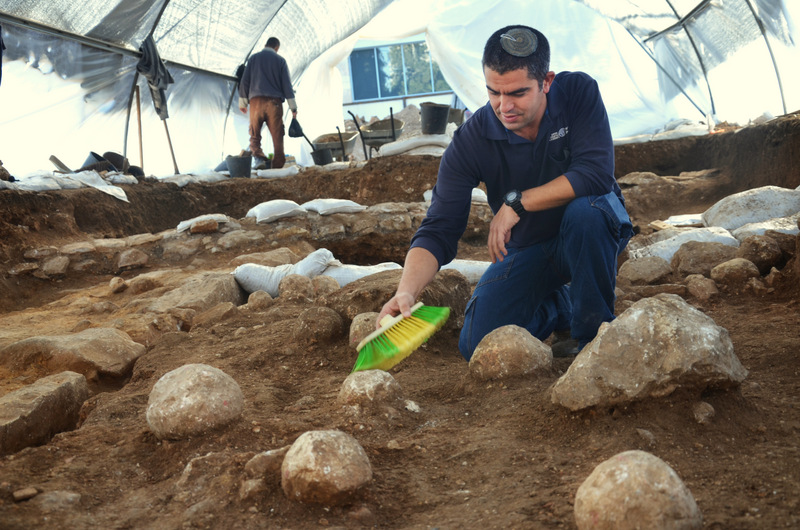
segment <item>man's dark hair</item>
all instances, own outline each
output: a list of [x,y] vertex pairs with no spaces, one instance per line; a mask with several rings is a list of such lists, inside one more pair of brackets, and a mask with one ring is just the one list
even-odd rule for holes
[[[487,41],[483,52],[482,65],[500,74],[504,74],[510,71],[526,68],[528,72],[528,77],[539,81],[540,87],[549,70],[550,52],[549,44],[545,36],[536,29],[522,25],[510,25],[496,31]],[[531,38],[533,51],[525,56],[510,53],[503,44],[503,39],[509,39],[509,31],[516,30],[529,30],[535,38]],[[519,53],[525,53],[524,49]]]
[[279,47],[280,46],[280,42],[278,38],[274,37],[270,37],[267,41],[265,46],[268,47],[275,49]]

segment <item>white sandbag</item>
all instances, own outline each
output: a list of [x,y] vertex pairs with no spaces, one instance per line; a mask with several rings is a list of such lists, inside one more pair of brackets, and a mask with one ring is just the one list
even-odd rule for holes
[[[478,188],[473,188],[471,198],[471,202],[488,203],[488,199],[486,193],[482,189]],[[423,198],[426,202],[430,202],[432,198],[432,190],[426,190],[423,194]]]
[[297,175],[300,171],[300,167],[295,164],[281,168],[257,170],[254,177],[252,174],[250,178],[279,178]]
[[474,284],[478,282],[491,263],[490,261],[469,260],[461,259],[456,259],[451,262],[441,267],[442,270],[451,269],[457,270],[463,274],[470,283]]
[[135,185],[139,182],[137,178],[132,175],[125,174],[123,173],[115,172],[106,175],[106,181],[112,184],[117,185]]
[[113,197],[125,202],[129,202],[126,194],[122,188],[108,184],[95,170],[91,170],[67,175],[63,178],[71,179],[87,186],[92,187]]
[[393,262],[386,262],[375,265],[367,266],[362,266],[350,264],[343,264],[335,260],[322,272],[323,275],[332,277],[337,281],[340,287],[342,287],[358,279],[387,270],[402,269],[401,265]]
[[58,179],[49,174],[34,174],[21,179],[16,182],[18,189],[26,191],[54,191],[62,189]]
[[180,232],[184,231],[188,229],[197,222],[209,220],[213,220],[221,224],[230,221],[230,219],[227,215],[223,214],[206,214],[187,220],[180,222],[177,226],[176,231]]
[[73,189],[78,189],[86,187],[81,181],[70,179],[70,175],[54,175],[54,179],[60,188],[64,190]]
[[195,182],[194,178],[190,175],[171,175],[164,177],[155,177],[161,182],[165,182],[174,184],[180,188],[182,188],[191,183]]
[[771,219],[763,222],[755,223],[749,223],[738,228],[732,232],[733,236],[742,241],[752,235],[762,235],[768,230],[791,235],[797,235],[800,231],[798,228],[798,220],[800,220],[800,213],[791,216]]
[[443,147],[431,145],[426,145],[409,150],[403,153],[403,154],[411,156],[421,156],[423,155],[428,156],[441,157],[446,149]]
[[315,199],[302,204],[300,207],[308,211],[313,211],[321,215],[328,215],[336,213],[357,213],[365,210],[367,207],[350,200],[342,199]]
[[350,169],[351,167],[349,162],[332,162],[322,166],[318,166],[321,170],[326,171],[330,171]]
[[318,249],[295,264],[289,264],[273,267],[250,263],[240,265],[232,273],[236,281],[246,292],[250,293],[260,290],[267,292],[273,297],[277,297],[280,283],[283,278],[290,274],[299,274],[312,278],[322,273],[334,259],[333,255],[328,249]]
[[280,199],[276,199],[261,203],[253,207],[247,212],[246,217],[255,217],[258,224],[267,223],[274,221],[281,218],[293,216],[306,216],[308,212],[295,202],[290,200]]
[[666,219],[664,222],[669,225],[675,226],[702,225],[702,216],[701,212],[696,214],[689,214],[673,215]]
[[629,249],[629,259],[636,259],[644,257],[653,256],[660,257],[669,262],[674,254],[680,247],[683,244],[689,241],[710,242],[718,242],[735,247],[739,247],[739,241],[729,232],[723,228],[717,227],[705,227],[678,231],[674,236],[664,240],[659,241],[647,246],[633,249]]
[[258,291],[264,291],[274,298],[278,296],[278,289],[282,279],[291,272],[292,265],[288,264],[273,267],[251,263],[247,263],[238,266],[232,273],[236,281],[247,294]]
[[204,173],[192,175],[192,182],[197,183],[214,183],[224,181],[229,179],[224,175],[218,172],[211,172],[207,173]]
[[482,189],[478,188],[473,188],[472,193],[472,199],[471,197],[472,202],[477,202],[488,203],[488,198],[486,194]]
[[379,148],[379,156],[390,156],[403,153],[420,147],[429,146],[437,146],[441,148],[445,148],[450,144],[451,138],[448,134],[439,134],[435,135],[418,135],[406,139],[385,144]]
[[322,273],[335,258],[330,250],[322,248],[314,251],[292,266],[292,273],[306,276],[312,278]]
[[719,201],[703,213],[702,217],[704,225],[721,227],[731,231],[750,223],[756,223],[766,221],[770,219],[790,216],[800,212],[800,191],[774,186],[763,186],[731,195]]

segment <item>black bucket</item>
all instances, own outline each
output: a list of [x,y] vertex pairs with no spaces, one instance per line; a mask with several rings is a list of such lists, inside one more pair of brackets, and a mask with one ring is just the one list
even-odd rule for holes
[[441,134],[445,133],[450,111],[450,106],[431,102],[425,102],[420,104],[421,111],[421,132],[424,134]]
[[112,163],[100,155],[94,152],[91,152],[84,162],[82,167],[75,171],[78,172],[93,170],[98,172],[107,171],[116,171],[117,169]]
[[325,148],[323,149],[318,149],[311,152],[312,157],[314,161],[315,165],[325,165],[330,163],[333,161],[332,150],[329,148]]
[[227,168],[232,178],[250,178],[251,172],[252,156],[228,156],[226,159]]

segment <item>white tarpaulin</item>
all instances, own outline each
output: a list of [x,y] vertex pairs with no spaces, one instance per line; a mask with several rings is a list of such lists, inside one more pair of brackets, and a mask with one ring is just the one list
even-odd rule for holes
[[[343,126],[342,81],[336,65],[347,57],[359,38],[397,39],[421,33],[453,92],[473,110],[487,100],[479,60],[486,38],[501,26],[521,22],[541,29],[551,41],[553,70],[583,70],[597,79],[609,112],[614,138],[653,133],[673,119],[722,120],[743,124],[764,114],[778,115],[800,109],[798,31],[793,21],[800,13],[800,2],[783,0],[441,0],[270,0],[222,3],[214,0],[37,0],[4,0],[0,8],[0,24],[5,45],[0,96],[0,158],[14,175],[46,168],[50,154],[77,166],[90,151],[116,150],[138,161],[136,86],[139,90],[145,172],[159,176],[172,172],[173,164],[164,129],[153,108],[146,82],[136,72],[140,46],[150,34],[175,83],[167,89],[170,134],[181,172],[206,172],[247,145],[247,121],[235,106],[236,69],[271,36],[277,36],[293,76],[303,129],[309,137]],[[287,139],[287,152],[303,154],[305,139]]]

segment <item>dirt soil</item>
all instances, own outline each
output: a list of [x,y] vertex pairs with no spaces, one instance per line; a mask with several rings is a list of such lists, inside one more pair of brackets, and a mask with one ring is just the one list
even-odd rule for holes
[[[492,383],[475,383],[457,349],[457,330],[444,330],[390,372],[421,411],[398,410],[392,415],[358,418],[344,414],[335,399],[356,358],[346,337],[305,348],[293,344],[289,323],[307,306],[280,302],[264,312],[242,312],[209,328],[165,334],[136,364],[129,380],[121,387],[92,396],[84,407],[80,428],[57,435],[49,443],[0,458],[0,528],[308,528],[325,527],[442,528],[576,528],[573,512],[574,493],[598,463],[631,448],[649,451],[668,463],[692,491],[708,529],[800,528],[800,288],[796,285],[763,294],[723,292],[713,303],[691,302],[729,331],[738,357],[750,373],[740,389],[695,394],[679,391],[665,398],[621,407],[572,412],[551,404],[548,389],[569,366],[570,359],[556,359],[551,374]],[[162,231],[203,213],[224,213],[239,219],[255,204],[278,197],[302,202],[319,197],[349,198],[362,204],[417,201],[435,183],[438,157],[401,156],[371,160],[365,167],[332,172],[306,171],[295,177],[271,180],[240,179],[183,188],[150,181],[124,188],[131,202],[124,205],[94,190],[27,193],[0,191],[0,259],[5,271],[29,249],[81,240]],[[795,188],[800,184],[800,116],[794,113],[766,125],[703,137],[617,147],[618,177],[637,170],[678,177],[682,172],[717,169],[712,175],[666,179],[646,189],[625,189],[630,212],[641,233],[650,231],[649,222],[675,214],[699,213],[730,193],[769,184]],[[255,453],[287,446],[305,431],[336,428],[352,434],[367,451],[375,478],[352,505],[330,507],[298,504],[285,496],[276,475],[263,494],[244,502],[238,497],[245,462]],[[243,418],[222,430],[184,441],[158,441],[147,428],[145,413],[149,392],[162,374],[187,363],[208,363],[230,374],[242,387],[246,402]],[[47,311],[48,303],[107,287],[110,276],[88,274],[55,282],[1,275],[2,312]],[[29,502],[14,502],[12,492],[26,487],[77,492],[82,496],[76,509],[48,512]],[[189,461],[216,452],[225,463],[197,484],[197,489],[178,497],[176,484]],[[333,253],[345,263],[402,261],[403,245],[378,256]],[[711,423],[703,425],[694,420],[692,406],[703,399],[717,410]],[[192,263],[195,268],[225,269],[232,256],[223,252]],[[460,257],[486,259],[485,242],[464,241]],[[168,266],[154,259],[149,270]]]

